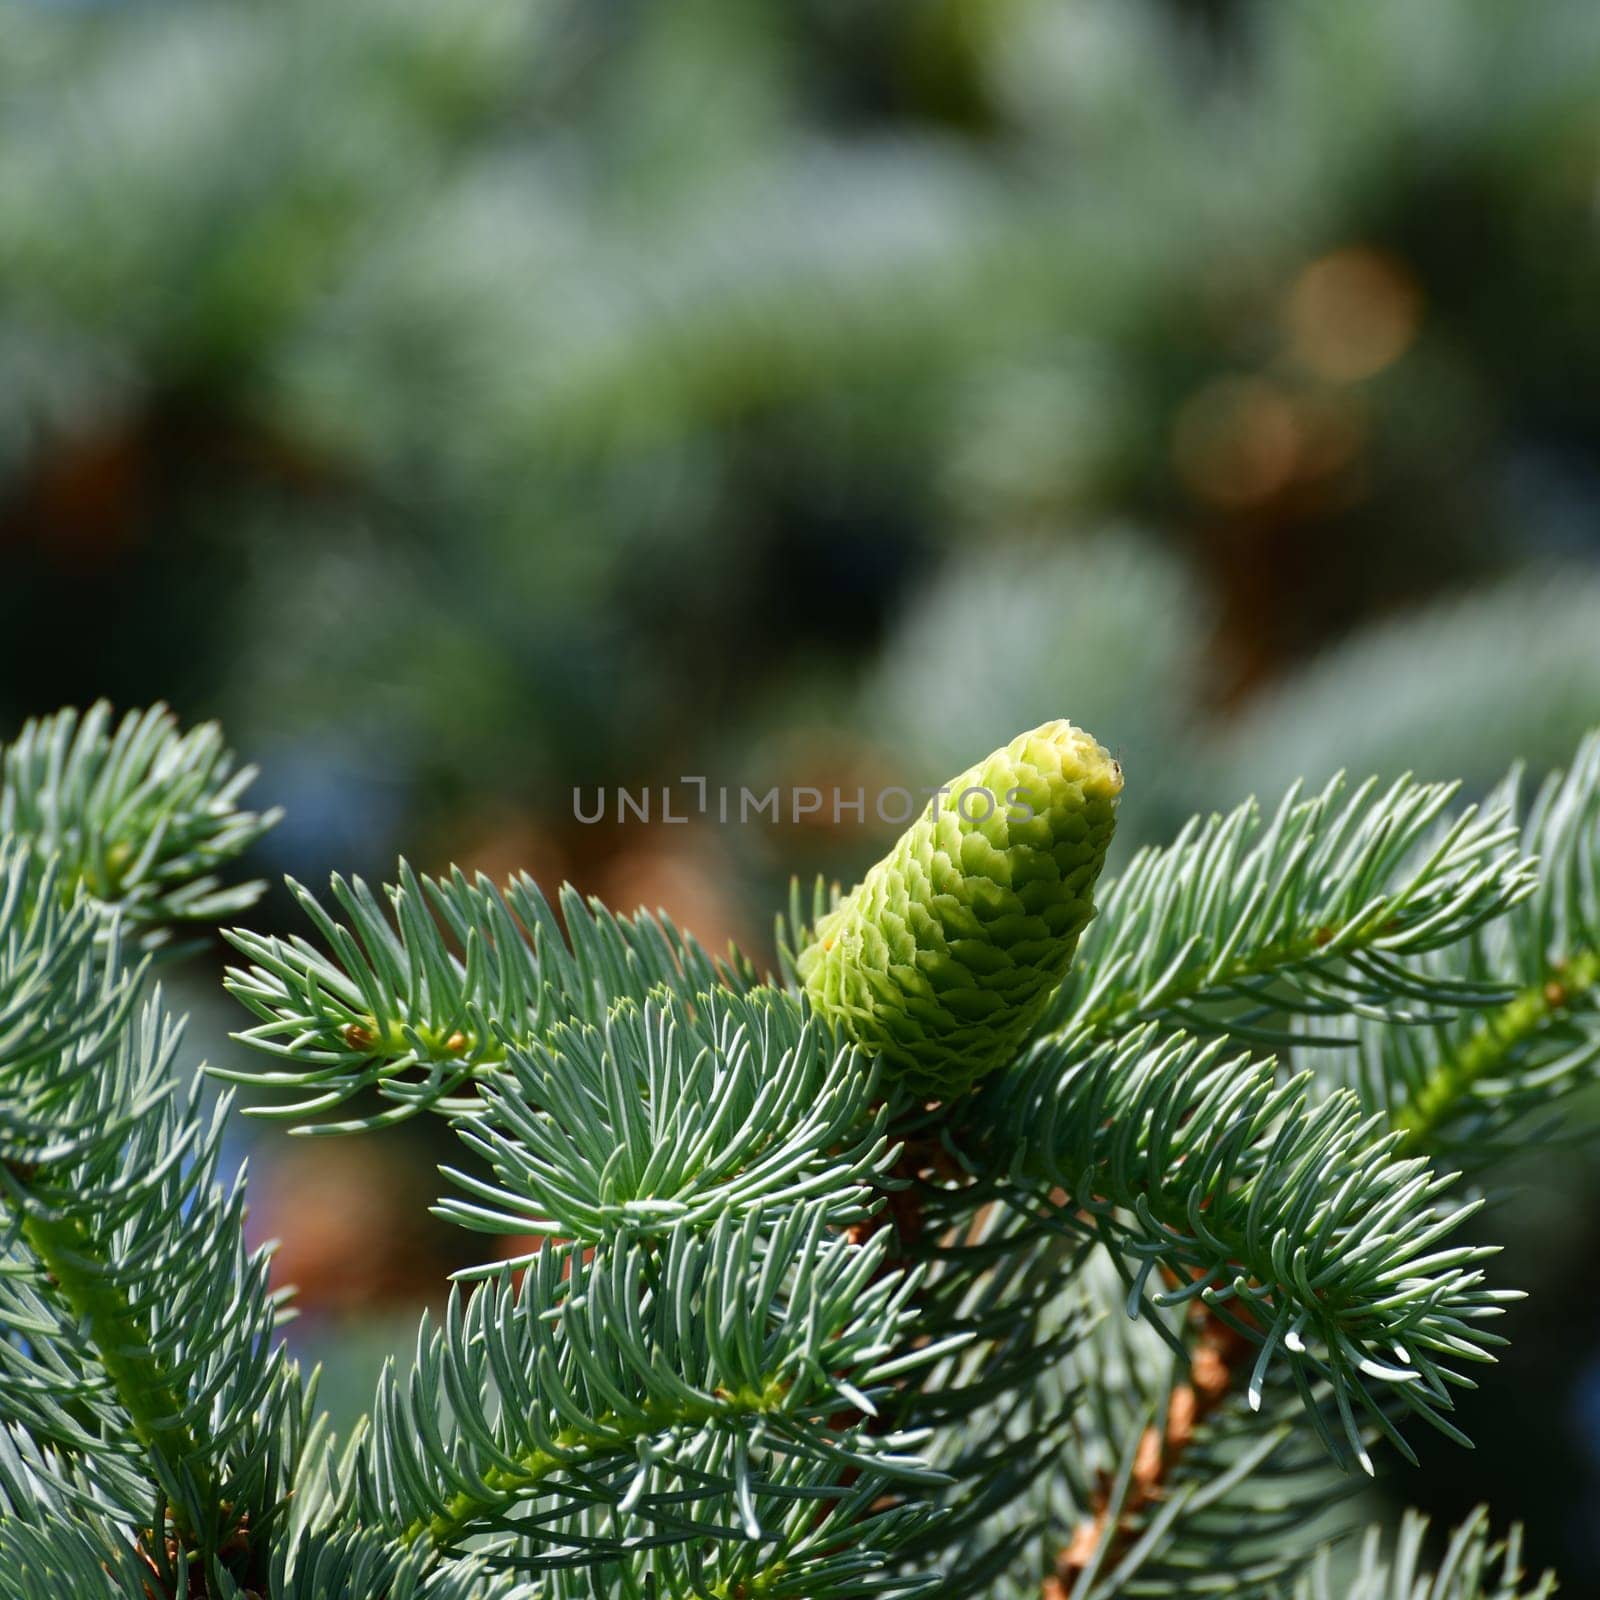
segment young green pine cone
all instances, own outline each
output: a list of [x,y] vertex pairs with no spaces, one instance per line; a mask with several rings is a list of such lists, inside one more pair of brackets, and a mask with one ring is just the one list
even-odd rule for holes
[[1069,967],[1080,934],[1093,914],[1092,894],[1111,840],[1122,781],[1120,766],[1089,734],[1058,719],[1023,735],[948,783],[854,891],[819,922],[797,968],[816,1011],[836,1022],[863,1049],[881,1057],[912,1091],[929,1098],[952,1099],[1014,1054]]

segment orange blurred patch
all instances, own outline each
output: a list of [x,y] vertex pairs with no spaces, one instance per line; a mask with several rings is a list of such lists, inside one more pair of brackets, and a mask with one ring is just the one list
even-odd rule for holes
[[271,1270],[274,1287],[294,1286],[298,1306],[310,1312],[344,1314],[436,1294],[447,1268],[436,1253],[419,1247],[415,1173],[397,1149],[352,1139],[331,1150],[325,1142],[288,1143],[271,1151],[253,1175],[254,1227],[279,1239]]
[[1179,478],[1194,498],[1227,511],[1240,512],[1287,500],[1299,509],[1326,501],[1329,484],[1359,460],[1367,441],[1366,411],[1358,398],[1340,390],[1296,389],[1263,377],[1227,376],[1207,384],[1181,408],[1174,427],[1173,460]]
[[1310,263],[1298,275],[1285,298],[1283,314],[1292,354],[1301,366],[1320,379],[1335,383],[1357,382],[1376,375],[1399,359],[1415,341],[1422,321],[1424,298],[1420,287],[1403,261],[1371,247],[1356,246],[1335,251]]
[[1180,410],[1174,427],[1173,460],[1180,479],[1195,497],[1223,508],[1242,509],[1268,500],[1287,486],[1296,469],[1302,434],[1292,398],[1278,385],[1264,378],[1232,376],[1214,380],[1187,401]]
[[692,836],[680,842],[663,828],[642,834],[636,847],[620,851],[602,867],[596,890],[607,904],[619,910],[663,910],[679,928],[692,934],[708,951],[721,954],[731,941],[747,949],[749,941],[736,905],[726,889],[730,876],[725,864],[692,835],[698,830],[680,830]]

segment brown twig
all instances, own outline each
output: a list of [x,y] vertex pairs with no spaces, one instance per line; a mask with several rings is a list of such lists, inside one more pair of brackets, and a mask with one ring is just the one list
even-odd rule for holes
[[1104,1560],[1115,1560],[1135,1535],[1140,1514],[1163,1498],[1170,1475],[1193,1443],[1199,1424],[1229,1396],[1251,1346],[1248,1337],[1197,1301],[1191,1311],[1196,1327],[1186,1382],[1176,1385],[1169,1396],[1164,1430],[1149,1425],[1140,1440],[1127,1490],[1113,1516],[1111,1475],[1103,1470],[1099,1476],[1092,1515],[1080,1523],[1057,1559],[1054,1573],[1042,1582],[1041,1600],[1067,1600],[1078,1578],[1104,1553]]

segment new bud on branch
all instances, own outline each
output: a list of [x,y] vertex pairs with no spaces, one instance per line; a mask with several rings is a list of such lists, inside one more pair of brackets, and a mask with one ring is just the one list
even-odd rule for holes
[[945,1099],[956,1097],[1015,1053],[1069,967],[1080,935],[1093,914],[1093,893],[1112,836],[1122,777],[1119,765],[1089,734],[1058,719],[1022,735],[950,782],[846,899],[819,922],[797,965],[816,1011],[840,1026],[863,1049],[882,1058],[915,1093]]

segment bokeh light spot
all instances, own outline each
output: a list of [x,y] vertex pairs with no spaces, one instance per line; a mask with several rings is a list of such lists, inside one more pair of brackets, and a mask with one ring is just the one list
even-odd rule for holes
[[1295,359],[1313,375],[1330,382],[1347,383],[1368,379],[1397,361],[1413,344],[1421,323],[1424,295],[1406,265],[1391,255],[1366,247],[1349,247],[1321,257],[1304,268],[1291,286],[1285,304],[1285,323]]
[[1173,461],[1181,481],[1197,498],[1222,507],[1242,508],[1264,502],[1284,488],[1295,472],[1300,446],[1300,427],[1293,402],[1280,386],[1260,377],[1229,376],[1214,380],[1189,399],[1180,410],[1174,427]]

